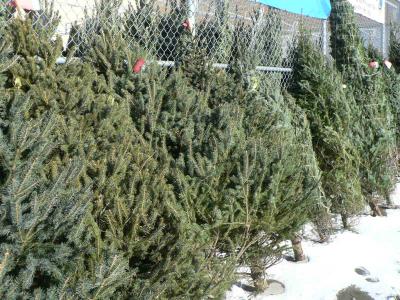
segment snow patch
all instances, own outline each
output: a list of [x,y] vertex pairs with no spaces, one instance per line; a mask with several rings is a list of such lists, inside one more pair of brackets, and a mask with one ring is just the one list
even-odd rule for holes
[[[321,244],[310,241],[303,241],[303,247],[306,255],[310,258],[310,262],[305,264],[294,264],[285,260],[267,270],[269,278],[280,281],[285,284],[287,290],[284,294],[276,296],[268,296],[262,295],[254,296],[235,285],[226,295],[226,299],[233,300],[255,299],[260,300],[293,300],[297,299],[308,300],[334,300],[339,291],[353,285],[368,293],[373,298],[377,300],[385,300],[394,295],[400,295],[400,210],[387,210],[388,217],[380,217],[363,216],[358,218],[355,232],[346,231],[333,236],[329,243]],[[394,204],[400,205],[400,184],[398,184],[392,196]],[[362,267],[366,269],[371,273],[367,276],[363,276],[356,273],[355,269]],[[379,279],[378,283],[365,280],[368,278]]]

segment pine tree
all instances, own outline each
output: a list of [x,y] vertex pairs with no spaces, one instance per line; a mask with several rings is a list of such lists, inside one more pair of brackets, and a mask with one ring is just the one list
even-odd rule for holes
[[160,21],[160,17],[161,13],[156,5],[154,0],[147,1],[143,0],[138,0],[135,7],[130,6],[126,12],[124,17],[126,25],[126,37],[134,46],[146,49],[148,54],[155,55],[157,52],[157,43],[154,43],[154,40],[159,32],[157,28]]
[[332,4],[331,24],[332,28],[331,42],[332,54],[338,68],[343,74],[345,82],[348,86],[348,92],[353,94],[359,107],[361,118],[356,127],[359,128],[358,139],[355,135],[358,150],[361,156],[360,175],[363,194],[375,215],[381,215],[376,194],[382,197],[387,197],[393,187],[395,171],[394,167],[395,137],[393,130],[393,118],[385,91],[383,79],[381,72],[367,67],[367,59],[359,32],[354,20],[354,10],[347,1],[335,0]]
[[354,137],[353,127],[359,117],[357,104],[353,98],[346,94],[340,74],[332,63],[327,61],[324,55],[313,43],[308,33],[302,32],[299,37],[295,51],[294,64],[293,83],[290,89],[292,94],[296,97],[296,101],[305,111],[310,122],[314,150],[317,156],[319,166],[322,172],[322,186],[332,205],[332,211],[341,215],[344,227],[348,228],[348,218],[361,212],[363,208],[363,196],[361,192],[361,186],[358,175],[360,162],[358,150],[353,143]]
[[389,47],[389,59],[392,63],[396,71],[396,72],[400,72],[400,48],[399,31],[400,27],[396,24],[392,23],[393,24],[390,24]]
[[[43,172],[44,167],[57,145],[53,129],[59,125],[58,116],[51,110],[38,119],[26,118],[31,104],[28,98],[18,92],[7,112],[7,120],[1,120],[0,137],[0,208],[1,222],[0,239],[0,294],[2,298],[50,298],[59,296],[70,280],[74,280],[76,270],[81,270],[81,256],[86,245],[80,244],[77,238],[79,228],[83,227],[85,218],[89,208],[90,192],[89,186],[78,189],[74,188],[72,183],[82,170],[82,162],[75,158],[52,180],[48,180]],[[1,102],[6,96],[2,90],[0,94]]]
[[205,50],[208,58],[214,62],[219,63],[227,63],[231,54],[233,39],[233,30],[232,26],[229,22],[229,5],[228,1],[221,0],[215,2],[215,12],[196,24],[196,36],[200,48]]
[[[202,209],[197,205],[192,205],[192,196],[199,187],[189,182],[192,180],[177,167],[180,163],[179,153],[173,151],[179,146],[177,138],[188,138],[182,131],[189,133],[192,128],[190,123],[175,124],[174,117],[178,112],[176,107],[177,103],[183,108],[193,107],[192,94],[185,84],[180,81],[180,77],[165,81],[166,74],[148,63],[144,74],[136,74],[132,71],[133,65],[141,55],[140,52],[130,50],[122,36],[110,31],[104,31],[92,42],[92,51],[83,59],[93,64],[98,76],[104,80],[103,90],[113,97],[113,107],[118,115],[101,122],[116,122],[119,134],[128,140],[122,144],[132,145],[118,155],[107,151],[109,147],[96,151],[104,154],[104,161],[110,161],[113,156],[120,166],[128,165],[122,160],[124,155],[129,155],[133,169],[121,184],[133,187],[121,190],[122,195],[115,199],[115,179],[107,186],[110,175],[104,176],[104,193],[110,193],[107,198],[113,201],[108,205],[99,203],[99,213],[111,206],[111,216],[115,216],[116,221],[110,222],[111,217],[99,215],[97,219],[104,220],[99,227],[105,232],[110,232],[104,242],[115,245],[129,257],[131,271],[139,269],[137,276],[132,278],[132,286],[125,288],[124,295],[168,298],[216,296],[222,295],[231,282],[234,265],[216,256],[214,246],[217,237],[210,234],[207,224],[197,222],[195,211]],[[100,131],[95,129],[96,139],[103,141],[99,144],[107,145],[113,130],[110,128],[99,136]],[[125,218],[132,224],[144,224],[141,228],[123,229]],[[120,203],[125,199],[138,199],[132,202],[127,200],[126,208],[121,211],[125,214],[119,217]],[[149,90],[144,91],[140,89],[147,89],[147,72],[151,72],[154,79]],[[143,238],[138,241],[131,239],[136,233]],[[122,146],[116,140],[113,144],[116,150]],[[145,190],[139,194],[135,195],[142,184]],[[146,228],[151,232],[147,234],[139,232]],[[193,113],[203,117],[195,108]],[[142,208],[134,207],[135,203],[141,204]],[[143,213],[135,217],[131,215],[143,211]],[[208,165],[204,162],[204,167],[209,168],[214,165]],[[118,205],[112,210],[113,204]],[[161,124],[157,124],[159,117]],[[206,189],[205,183],[202,189]]]
[[[235,188],[231,191],[232,205],[237,208],[234,217],[236,226],[225,228],[229,241],[239,245],[243,255],[239,258],[241,263],[250,266],[255,287],[259,291],[265,288],[264,272],[266,268],[274,264],[281,257],[283,249],[280,243],[285,240],[293,238],[304,223],[309,220],[311,207],[317,207],[321,200],[318,169],[312,148],[308,125],[303,112],[296,106],[291,98],[283,99],[278,86],[271,90],[254,87],[252,79],[257,78],[258,74],[252,69],[251,52],[236,42],[235,57],[231,64],[229,75],[214,70],[201,68],[204,64],[199,63],[201,55],[191,54],[183,65],[182,69],[192,85],[207,97],[208,106],[215,111],[226,107],[222,115],[226,121],[236,125],[236,131],[240,136],[237,147],[231,155],[228,166],[232,169],[229,178]],[[222,137],[231,135],[232,129],[225,133],[222,126],[216,133]],[[221,246],[224,252],[230,252],[225,246],[222,239]],[[227,112],[239,111],[242,117]],[[219,128],[218,123],[214,123],[212,128]],[[243,32],[238,29],[237,38]],[[210,76],[202,76],[205,72]],[[224,144],[222,139],[218,144]]]
[[344,71],[345,67],[352,67],[362,62],[365,58],[365,51],[359,29],[356,24],[354,10],[350,3],[346,0],[331,0],[332,9],[330,17],[331,34],[330,37],[331,53],[340,72]]
[[[48,31],[33,27],[31,21],[14,20],[10,25],[9,38],[14,42],[12,51],[20,57],[3,74],[6,78],[7,85],[2,87],[1,94],[2,107],[8,108],[6,113],[1,116],[5,137],[10,139],[10,157],[21,160],[13,172],[10,178],[20,178],[22,182],[9,180],[17,186],[8,188],[20,189],[28,185],[21,195],[25,199],[18,199],[12,194],[4,194],[8,199],[7,206],[24,205],[23,213],[26,222],[17,225],[26,231],[27,239],[21,247],[21,240],[16,239],[14,248],[21,259],[19,264],[13,266],[12,276],[6,273],[7,289],[18,295],[26,294],[42,298],[76,297],[95,298],[97,294],[112,295],[118,286],[125,283],[129,277],[126,273],[127,260],[123,256],[110,255],[109,259],[89,267],[95,248],[95,237],[88,229],[93,223],[91,215],[93,202],[92,196],[86,192],[92,180],[86,176],[87,160],[84,152],[78,152],[86,145],[84,140],[78,140],[84,135],[79,123],[79,112],[86,111],[88,107],[75,108],[84,99],[90,101],[90,86],[83,74],[93,75],[89,71],[70,64],[56,67],[55,61],[61,52],[61,41],[52,42],[49,38]],[[14,219],[7,218],[4,222],[14,222],[7,224],[16,230]],[[28,256],[30,249],[35,256]],[[70,144],[71,139],[75,141],[75,145]],[[33,224],[31,228],[26,224]]]
[[73,55],[79,57],[85,56],[90,49],[91,44],[95,35],[100,33],[103,29],[111,29],[122,32],[126,30],[122,25],[121,18],[119,15],[119,10],[123,0],[101,0],[95,1],[95,5],[90,13],[85,9],[84,23],[80,24],[72,24],[69,35],[69,38],[63,55],[68,56]]

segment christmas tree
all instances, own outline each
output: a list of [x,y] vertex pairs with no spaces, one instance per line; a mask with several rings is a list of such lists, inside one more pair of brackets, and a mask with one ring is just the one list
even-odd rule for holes
[[154,39],[158,33],[157,28],[159,21],[161,13],[155,5],[156,5],[154,0],[148,1],[141,0],[137,2],[136,8],[130,5],[124,16],[126,25],[127,32],[126,37],[131,41],[134,46],[138,46],[142,48],[147,50],[150,54],[154,55],[156,52],[156,47],[157,43],[154,43]]
[[[93,64],[98,76],[104,80],[104,90],[113,95],[115,110],[119,102],[129,106],[120,107],[118,118],[110,116],[110,120],[116,120],[120,134],[129,140],[123,144],[132,144],[133,150],[125,151],[120,155],[108,154],[103,159],[108,160],[113,157],[120,161],[125,153],[130,154],[132,160],[145,159],[140,163],[132,162],[133,166],[143,166],[123,180],[125,187],[128,178],[133,186],[127,190],[134,193],[142,180],[146,180],[146,191],[136,196],[123,194],[114,203],[127,202],[127,219],[141,223],[147,219],[156,222],[142,225],[150,229],[149,243],[157,242],[159,246],[149,246],[141,239],[137,242],[130,238],[136,234],[119,228],[125,224],[117,219],[118,223],[107,225],[101,229],[114,235],[124,232],[128,234],[116,236],[111,240],[113,244],[122,240],[121,251],[127,247],[133,270],[139,268],[140,272],[132,279],[135,284],[124,289],[127,296],[137,295],[142,288],[149,296],[153,294],[168,298],[175,297],[201,297],[205,295],[220,296],[232,281],[234,263],[227,263],[233,259],[221,259],[215,255],[215,243],[219,236],[210,233],[216,221],[208,223],[200,222],[196,213],[203,209],[200,204],[193,204],[194,199],[206,199],[210,193],[220,198],[225,194],[216,192],[218,182],[212,174],[216,172],[214,163],[193,154],[186,159],[197,159],[191,166],[191,173],[183,172],[180,166],[185,159],[180,153],[188,147],[193,128],[192,117],[206,118],[198,98],[182,76],[178,74],[167,79],[167,74],[149,63],[143,68],[136,68],[139,61],[146,61],[141,52],[131,51],[122,36],[110,31],[104,31],[92,42],[92,51],[83,59]],[[134,209],[129,199],[136,199],[146,208],[141,215],[134,217],[128,212],[134,213],[138,208]],[[202,181],[193,174],[195,166],[206,168]],[[103,144],[107,144],[110,134],[109,130],[102,135]],[[115,195],[115,179],[106,190]],[[109,181],[110,175],[104,177],[105,185]],[[143,154],[131,151],[139,149]],[[120,204],[112,215],[117,214]],[[144,249],[138,258],[139,249]],[[141,236],[145,234],[138,231],[137,235]],[[127,163],[118,163],[122,166]],[[186,155],[190,154],[188,149]]]
[[[81,277],[82,281],[86,272],[82,268],[81,262],[87,246],[79,238],[79,230],[85,226],[86,216],[90,207],[90,186],[74,187],[73,181],[82,171],[82,161],[75,157],[54,179],[49,179],[43,171],[54,150],[58,147],[54,130],[60,123],[57,115],[52,109],[35,119],[28,118],[31,102],[23,92],[15,91],[12,103],[8,106],[7,119],[0,119],[0,196],[1,227],[0,234],[0,294],[2,298],[48,298],[59,297],[76,277],[78,269],[82,271]],[[4,89],[0,89],[0,101],[5,101],[8,97]]]
[[[6,290],[1,292],[10,295],[45,298],[76,297],[80,294],[90,298],[99,293],[111,295],[121,283],[126,283],[126,271],[127,259],[116,255],[89,267],[95,248],[95,235],[88,230],[93,222],[92,212],[93,198],[89,188],[93,185],[93,180],[85,174],[89,163],[83,149],[87,144],[82,136],[87,133],[81,126],[79,112],[86,111],[88,107],[78,107],[83,99],[90,101],[91,97],[89,79],[95,73],[77,65],[69,64],[59,67],[54,63],[62,50],[60,40],[53,42],[49,39],[48,31],[33,27],[30,19],[25,22],[17,19],[10,24],[9,38],[13,41],[12,52],[18,55],[19,59],[3,72],[8,84],[2,87],[1,94],[2,107],[7,109],[2,116],[2,129],[8,150],[9,156],[4,158],[3,172],[7,172],[8,180],[2,188],[3,195],[7,202],[1,203],[11,216],[2,219],[10,235],[5,239],[7,248],[12,247],[16,251],[4,276]],[[12,211],[14,206],[17,210],[17,216]],[[13,239],[12,234],[19,237]],[[83,77],[87,72],[89,77]]]
[[331,34],[330,37],[331,53],[333,58],[334,58],[339,71],[343,72],[345,67],[354,67],[365,59],[365,50],[361,36],[356,21],[353,6],[346,0],[331,0],[332,9],[330,17]]
[[393,128],[393,118],[385,91],[382,73],[375,68],[377,64],[368,64],[367,58],[358,29],[354,21],[355,19],[353,8],[346,0],[334,0],[332,4],[331,26],[332,31],[331,40],[332,53],[338,68],[343,74],[348,93],[353,95],[359,107],[361,117],[358,124],[354,124],[358,131],[354,139],[361,157],[360,176],[363,194],[375,215],[382,215],[375,192],[381,197],[386,197],[393,187],[395,171],[394,165],[395,149],[396,143]]
[[[223,291],[219,283],[223,276],[208,278],[213,261],[207,259],[213,244],[203,228],[194,222],[191,207],[178,202],[172,185],[167,180],[170,175],[170,158],[162,155],[162,149],[152,147],[135,128],[130,115],[132,96],[129,92],[132,88],[130,80],[135,78],[129,58],[126,54],[131,52],[121,46],[122,36],[114,46],[115,36],[110,31],[94,37],[91,64],[77,60],[68,61],[65,65],[56,65],[55,60],[61,52],[61,47],[48,40],[45,34],[37,35],[31,29],[31,24],[18,22],[13,29],[15,50],[20,56],[20,60],[5,74],[14,85],[5,91],[7,96],[15,88],[30,99],[29,106],[23,115],[28,119],[39,120],[51,110],[56,111],[60,121],[55,125],[54,134],[57,144],[41,171],[48,180],[55,181],[62,175],[70,160],[77,156],[83,160],[79,174],[67,177],[73,188],[80,189],[91,183],[92,191],[87,215],[70,230],[77,231],[76,238],[82,246],[79,255],[65,261],[65,267],[73,270],[74,274],[65,285],[66,292],[56,284],[53,288],[54,295],[64,294],[72,298],[109,298],[113,295],[120,298],[144,298],[196,297]],[[76,267],[68,267],[75,259],[81,264]],[[221,269],[228,267],[220,262]],[[222,259],[215,257],[216,262]]]
[[[224,145],[224,137],[229,137],[233,144],[232,128],[227,133],[217,124],[223,124],[223,120],[236,126],[236,131],[239,136],[238,144],[230,156],[227,170],[231,169],[228,180],[234,188],[231,192],[230,201],[236,209],[234,216],[236,226],[223,228],[227,235],[227,241],[221,240],[221,247],[225,253],[231,250],[225,246],[234,241],[234,245],[239,245],[243,252],[239,259],[240,263],[251,267],[254,284],[258,291],[264,290],[266,282],[264,276],[265,269],[277,262],[280,258],[284,249],[281,242],[288,239],[294,239],[302,225],[310,218],[312,208],[318,207],[321,201],[319,186],[319,173],[312,148],[308,125],[303,112],[296,106],[291,98],[284,99],[276,85],[274,90],[269,83],[263,86],[268,88],[253,85],[259,78],[251,61],[252,53],[239,43],[235,43],[234,59],[231,63],[228,74],[214,70],[205,71],[209,76],[198,76],[199,72],[193,71],[199,64],[200,55],[191,54],[182,69],[194,87],[207,97],[208,106],[213,110],[221,111],[223,119],[211,127],[222,139],[217,145]],[[241,29],[235,34],[246,34]],[[214,205],[224,210],[217,201]]]
[[95,2],[94,8],[90,12],[85,9],[84,22],[81,24],[72,24],[69,35],[69,38],[65,49],[63,53],[66,56],[72,55],[81,57],[87,54],[90,49],[90,45],[95,35],[100,33],[104,29],[110,29],[122,32],[126,31],[122,25],[121,18],[119,14],[119,10],[123,0],[100,0]]
[[196,25],[196,34],[200,49],[205,49],[207,57],[216,63],[227,63],[231,54],[233,39],[233,27],[230,23],[229,10],[229,5],[228,1],[221,0],[223,1],[216,1],[214,9],[214,13],[209,15],[203,20],[199,21]]
[[390,25],[389,46],[389,59],[390,61],[393,65],[397,73],[400,71],[400,47],[399,32],[400,28],[397,24],[391,23]]
[[313,43],[308,33],[302,32],[298,39],[294,59],[293,83],[289,90],[296,97],[296,101],[305,111],[310,122],[314,150],[317,156],[319,166],[322,172],[322,184],[325,194],[331,200],[332,212],[342,215],[343,227],[348,228],[348,218],[361,212],[363,208],[363,197],[359,177],[359,152],[353,143],[354,137],[353,127],[358,117],[357,105],[354,99],[345,92],[346,87],[343,83],[341,76],[332,63],[327,61],[324,55]]
[[[391,62],[386,59],[383,63],[383,71],[384,90],[387,98],[390,105],[391,111],[393,118],[391,123],[392,129],[395,135],[396,141],[396,146],[395,153],[392,157],[392,163],[398,167],[398,156],[400,144],[399,145],[400,139],[400,79],[399,74],[396,73],[395,69],[391,66]],[[390,203],[390,196],[389,194],[390,190],[387,190],[385,194],[385,198],[388,203]]]

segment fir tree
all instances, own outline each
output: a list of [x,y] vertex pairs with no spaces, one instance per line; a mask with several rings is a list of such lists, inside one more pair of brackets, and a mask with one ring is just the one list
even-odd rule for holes
[[148,1],[142,0],[138,0],[135,7],[130,6],[126,12],[124,17],[126,25],[125,26],[127,30],[126,36],[133,45],[147,50],[148,53],[154,55],[157,53],[157,43],[154,43],[154,40],[160,32],[157,29],[160,19],[161,12],[159,10],[155,5],[155,1],[153,0]]
[[[27,159],[17,166],[22,174],[12,174],[16,178],[21,177],[21,184],[25,185],[33,181],[34,185],[30,186],[21,194],[25,199],[16,199],[27,208],[23,212],[28,223],[32,222],[32,229],[24,228],[29,238],[21,249],[19,240],[15,241],[15,246],[23,260],[15,268],[19,271],[13,271],[18,277],[6,277],[8,288],[13,290],[18,296],[22,293],[33,293],[40,298],[78,297],[95,298],[99,295],[112,295],[118,286],[127,283],[127,258],[114,254],[94,265],[90,263],[95,252],[95,236],[89,229],[94,222],[91,216],[93,201],[91,194],[84,193],[93,181],[87,175],[87,158],[83,150],[88,143],[81,137],[87,132],[81,126],[79,113],[87,110],[89,106],[78,107],[84,99],[93,99],[90,92],[91,86],[83,74],[94,75],[76,65],[56,66],[55,62],[61,51],[61,44],[59,40],[54,43],[49,40],[48,32],[39,28],[33,29],[31,21],[17,20],[11,23],[13,47],[13,52],[19,55],[18,61],[12,64],[3,74],[7,79],[7,85],[3,87],[1,101],[7,109],[13,109],[2,116],[5,133],[12,139],[12,143],[19,141],[29,143],[25,145],[9,144],[17,159]],[[14,137],[10,126],[14,126],[16,130],[26,130]],[[33,173],[31,178],[23,172],[27,170]],[[35,257],[26,256],[30,248]],[[10,199],[8,205],[15,205],[11,201],[16,201],[15,197]],[[8,222],[14,222],[13,218],[4,220]],[[27,137],[21,133],[30,131]],[[18,127],[23,120],[22,129]]]
[[400,72],[400,46],[399,33],[399,29],[400,29],[398,25],[393,23],[391,24],[390,25],[389,46],[389,59],[392,63],[396,71],[396,72]]
[[[104,31],[92,42],[92,51],[84,58],[93,64],[99,77],[104,80],[103,89],[114,98],[113,107],[108,109],[117,110],[119,114],[101,122],[114,122],[119,135],[128,140],[124,142],[112,142],[114,148],[123,150],[121,154],[109,153],[107,147],[99,152],[105,155],[102,160],[111,162],[111,157],[115,157],[116,164],[128,168],[127,162],[123,162],[124,155],[129,155],[133,169],[121,181],[121,195],[115,198],[115,184],[118,179],[108,182],[111,175],[104,176],[104,192],[108,193],[109,204],[103,203],[105,209],[110,207],[110,214],[116,218],[115,223],[110,223],[111,217],[99,215],[98,219],[106,221],[99,224],[102,231],[111,232],[103,242],[115,245],[129,257],[131,270],[139,269],[137,276],[132,278],[133,286],[125,288],[125,296],[146,295],[151,298],[162,297],[168,298],[181,297],[197,298],[206,295],[220,296],[232,280],[233,265],[215,255],[214,244],[217,237],[210,234],[210,229],[204,224],[197,222],[195,211],[202,207],[192,205],[192,198],[200,187],[194,185],[188,175],[179,171],[178,165],[181,164],[179,154],[179,139],[187,139],[191,129],[190,118],[175,124],[176,113],[181,115],[176,106],[189,109],[186,113],[191,112],[203,117],[193,106],[191,90],[177,78],[166,80],[164,73],[150,65],[146,65],[146,74],[151,71],[155,79],[151,84],[152,88],[144,96],[141,90],[147,76],[133,73],[133,65],[140,56],[140,52],[133,52],[129,50],[122,36],[110,31]],[[108,145],[112,127],[98,136],[101,132],[95,129],[96,135],[103,141],[99,144]],[[123,215],[118,218],[122,200],[127,199]],[[148,242],[132,240],[135,235],[148,237]],[[136,226],[123,229],[125,219]],[[203,162],[205,169],[213,166]],[[135,217],[136,211],[143,212]],[[103,211],[100,204],[99,214]],[[130,145],[125,150],[123,145]],[[141,229],[149,228],[142,233]],[[141,206],[134,207],[137,202]],[[205,182],[202,189],[206,189]],[[115,211],[111,208],[115,205]]]
[[[192,85],[202,94],[207,96],[207,104],[212,110],[220,111],[222,120],[213,124],[212,128],[217,127],[216,135],[223,138],[218,144],[224,145],[224,137],[230,137],[233,144],[232,130],[225,132],[216,124],[225,124],[221,121],[236,124],[236,131],[239,136],[237,148],[232,148],[229,162],[231,186],[235,188],[230,191],[232,205],[236,208],[233,225],[222,228],[227,234],[227,241],[221,240],[223,252],[231,251],[223,244],[232,241],[240,246],[242,256],[238,258],[240,262],[251,267],[255,287],[259,291],[265,288],[264,270],[275,263],[281,257],[283,249],[280,244],[284,240],[293,238],[301,227],[309,218],[309,207],[318,206],[321,199],[319,188],[319,174],[311,144],[308,125],[304,115],[289,97],[286,104],[278,88],[267,90],[254,87],[252,79],[258,75],[252,69],[251,54],[239,44],[234,51],[235,57],[230,69],[230,75],[196,66],[204,66],[199,62],[201,55],[191,54],[182,68]],[[239,111],[239,116],[227,113]],[[243,31],[237,31],[238,36]],[[217,201],[214,205],[220,207]],[[210,76],[203,76],[204,72]]]
[[[87,246],[81,238],[80,232],[85,226],[86,217],[90,209],[90,185],[75,187],[74,182],[82,171],[83,162],[77,158],[71,158],[55,178],[50,178],[45,171],[54,152],[59,148],[56,131],[62,120],[56,110],[49,110],[36,118],[29,117],[34,103],[30,94],[25,93],[18,84],[15,88],[0,87],[0,106],[5,109],[0,116],[0,239],[0,294],[2,298],[36,298],[40,299],[60,297],[69,288],[77,288],[72,284],[84,279],[88,275],[82,267],[82,258]],[[79,269],[82,274],[77,275]]]
[[8,26],[7,26],[9,21],[5,11],[2,10],[0,13],[0,86],[3,86],[4,82],[4,78],[3,73],[6,68],[9,67],[8,64],[11,63],[9,59],[8,58],[9,55],[10,41],[6,39],[6,35]]
[[351,4],[346,0],[331,0],[332,9],[330,17],[331,35],[330,34],[331,53],[335,61],[339,71],[343,72],[346,66],[348,67],[352,67],[358,64],[365,59],[365,51],[359,29],[356,24],[354,10]]
[[324,55],[313,43],[310,37],[306,32],[302,32],[299,37],[295,51],[293,83],[290,89],[292,93],[296,98],[296,102],[304,109],[310,122],[314,150],[317,156],[319,166],[322,172],[322,185],[326,196],[331,200],[333,212],[341,215],[344,227],[348,228],[348,218],[361,212],[363,205],[363,197],[359,177],[359,152],[353,143],[354,137],[353,127],[358,118],[358,108],[355,100],[346,93],[341,76],[332,63],[327,61]]
[[395,135],[393,131],[393,118],[385,91],[383,79],[381,72],[367,67],[367,59],[362,42],[359,31],[354,21],[354,10],[347,1],[336,0],[331,2],[333,8],[331,18],[332,33],[331,38],[332,53],[338,68],[343,74],[345,82],[348,86],[348,93],[352,93],[359,107],[361,118],[356,126],[358,133],[355,137],[356,144],[361,157],[360,174],[363,194],[375,215],[382,215],[376,197],[376,193],[381,197],[386,197],[393,187],[395,170],[393,162],[395,149]]
[[229,22],[229,5],[228,1],[222,1],[224,0],[215,2],[215,13],[201,21],[196,26],[196,36],[200,48],[205,50],[208,58],[217,63],[227,63],[231,54],[233,39],[233,30],[232,26]]
[[84,22],[79,25],[75,23],[71,27],[66,48],[63,54],[66,56],[72,55],[80,57],[85,56],[90,49],[90,46],[95,36],[105,29],[110,29],[123,32],[125,29],[122,25],[121,18],[118,11],[122,3],[122,0],[101,0],[95,1],[95,5],[90,14],[86,9],[85,11]]
[[[168,14],[163,14],[159,21],[157,31],[158,29],[159,34],[158,38],[156,42],[157,52],[157,58],[160,60],[171,61],[175,61],[177,56],[178,48],[178,44],[181,36],[185,30],[189,30],[192,25],[193,24],[189,24],[188,17],[188,12],[187,1],[181,0],[173,0],[168,2]],[[182,24],[187,21],[187,27],[185,28]]]
[[[197,297],[216,287],[203,279],[209,275],[209,270],[200,268],[207,257],[203,249],[202,230],[190,221],[190,210],[184,210],[182,204],[177,203],[172,187],[166,182],[165,175],[168,171],[168,158],[155,160],[158,149],[153,149],[133,126],[130,114],[130,103],[128,78],[133,77],[131,66],[125,54],[130,52],[125,48],[123,52],[115,52],[112,56],[114,38],[112,34],[97,36],[93,43],[92,58],[93,65],[75,60],[69,61],[64,65],[56,66],[54,62],[61,51],[61,47],[56,47],[43,35],[38,36],[30,30],[30,24],[23,23],[15,27],[14,44],[21,58],[7,73],[8,78],[18,78],[18,85],[9,89],[8,94],[15,88],[31,97],[29,109],[24,116],[38,120],[52,108],[60,115],[60,122],[55,131],[55,139],[59,144],[48,159],[48,165],[41,171],[51,180],[57,180],[70,159],[77,156],[85,160],[82,172],[71,180],[73,187],[80,188],[93,181],[93,193],[89,212],[79,229],[84,242],[78,259],[83,265],[75,270],[77,277],[67,282],[67,297],[80,298],[108,299],[113,295],[120,298],[141,297],[150,298]],[[55,288],[55,293],[62,293],[61,288]],[[193,274],[198,274],[197,281],[193,280]]]
[[385,60],[383,63],[383,70],[385,85],[386,95],[388,98],[391,105],[396,135],[397,145],[397,152],[399,148],[400,136],[400,88],[399,84],[400,82],[400,78],[398,74],[398,70],[400,70],[400,44],[398,40],[398,28],[395,24],[391,24],[391,29],[389,45],[389,60]]

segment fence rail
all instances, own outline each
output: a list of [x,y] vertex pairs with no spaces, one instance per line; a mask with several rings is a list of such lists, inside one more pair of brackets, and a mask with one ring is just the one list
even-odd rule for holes
[[[59,22],[55,32],[62,37],[66,49],[75,46],[82,55],[90,46],[90,40],[100,27],[110,27],[117,28],[131,46],[139,45],[163,65],[171,65],[178,58],[180,49],[179,38],[184,28],[185,20],[191,27],[201,46],[207,53],[215,67],[225,68],[231,59],[234,43],[242,43],[252,55],[253,62],[259,71],[274,73],[282,73],[281,83],[283,87],[287,84],[292,65],[292,53],[290,49],[301,26],[310,31],[315,41],[325,53],[329,54],[329,24],[325,21],[274,9],[251,0],[95,0],[59,0],[51,2],[43,0],[40,4],[41,10],[30,13],[36,24],[46,26],[57,18]],[[359,27],[366,42],[371,44],[385,56],[388,42],[388,26],[358,15]],[[3,0],[3,11],[8,6],[5,0]],[[393,6],[385,9],[390,13]],[[57,14],[51,13],[56,10]]]

